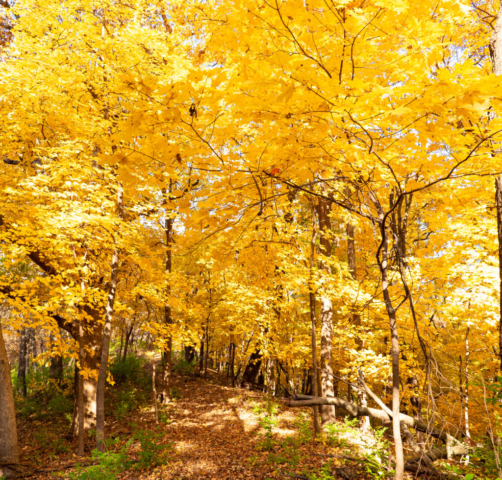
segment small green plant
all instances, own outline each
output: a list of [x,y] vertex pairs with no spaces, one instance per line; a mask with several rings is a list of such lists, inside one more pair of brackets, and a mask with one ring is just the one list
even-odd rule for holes
[[182,357],[180,357],[175,363],[173,367],[173,370],[179,374],[189,376],[194,374],[195,368],[195,363],[194,361],[190,362],[186,361],[186,359]]
[[132,387],[131,389],[122,389],[118,391],[116,404],[115,405],[114,415],[117,420],[121,420],[130,412],[136,409],[139,405],[138,392],[136,388]]
[[171,448],[171,444],[161,444],[162,436],[162,431],[158,429],[154,431],[144,430],[139,430],[134,433],[134,438],[140,442],[141,446],[139,453],[139,461],[134,468],[141,468],[157,466],[166,464],[168,461],[166,450]]
[[164,423],[162,424],[168,425],[170,424],[172,420],[170,417],[170,412],[166,410],[162,410],[161,408],[158,413],[159,422]]
[[351,420],[346,416],[343,424],[336,422],[331,423],[324,426],[324,430],[326,434],[327,442],[330,446],[347,447],[348,443],[345,437],[354,433],[355,427],[358,422],[357,418]]
[[325,432],[328,445],[333,446],[345,447],[348,445],[345,439],[343,439],[340,435],[344,432],[337,422],[327,424],[323,427]]
[[172,387],[169,389],[170,397],[173,400],[181,399],[182,398],[182,394],[180,390],[176,387]]
[[267,400],[265,407],[259,406],[254,407],[253,411],[257,415],[261,416],[259,423],[263,430],[264,430],[262,439],[258,443],[258,447],[264,450],[269,451],[273,449],[275,445],[275,441],[273,437],[273,428],[277,426],[279,421],[277,417],[278,409],[278,404],[270,400]]
[[52,412],[56,414],[63,414],[67,413],[72,412],[73,408],[72,401],[64,395],[59,393],[52,397],[49,401],[48,405],[48,409]]
[[366,455],[364,464],[365,470],[373,479],[378,479],[384,477],[387,473],[382,464],[382,460],[381,456],[376,453],[371,453]]
[[278,455],[273,454],[269,454],[269,463],[288,464],[295,467],[300,463],[301,457],[299,450],[301,443],[300,438],[291,437],[286,437],[283,441],[278,444],[282,449],[282,453]]
[[365,456],[364,460],[365,470],[372,478],[379,479],[384,477],[393,475],[392,471],[388,471],[384,468],[384,464],[387,460],[386,455],[388,455],[390,444],[385,438],[386,428],[381,427],[373,429],[375,444],[371,446],[371,451]]
[[[472,454],[471,459],[473,463],[482,466],[488,476],[494,477],[497,473],[497,464],[493,447],[490,442],[486,442],[479,447],[475,449],[474,453]],[[497,445],[499,457],[502,458],[502,450],[501,446]]]
[[130,463],[127,456],[126,449],[130,444],[131,440],[118,452],[99,452],[95,449],[92,453],[92,459],[98,462],[98,465],[86,466],[82,466],[81,464],[77,464],[75,471],[69,475],[70,480],[115,480],[117,476],[129,467]]
[[118,358],[114,359],[110,366],[110,371],[113,377],[114,382],[119,385],[126,384],[126,383],[133,384],[142,388],[147,389],[151,388],[151,381],[147,373],[144,369],[145,361],[143,358],[131,354],[124,360]]
[[305,413],[300,413],[297,418],[295,424],[298,430],[298,439],[301,444],[304,444],[312,441],[313,435],[311,430],[309,417]]
[[316,473],[312,473],[308,476],[312,480],[335,480],[335,478],[332,474],[332,460],[330,460]]

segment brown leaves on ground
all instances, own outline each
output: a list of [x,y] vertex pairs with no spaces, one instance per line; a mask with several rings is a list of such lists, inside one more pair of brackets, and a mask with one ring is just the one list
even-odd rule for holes
[[[120,439],[111,449],[119,450],[139,430],[160,432],[156,442],[165,445],[167,463],[156,467],[129,469],[120,475],[120,479],[162,479],[169,480],[202,479],[223,480],[293,478],[308,478],[306,472],[319,472],[329,459],[330,454],[357,454],[360,447],[356,439],[351,439],[350,445],[342,440],[340,448],[335,449],[320,441],[303,443],[297,448],[298,464],[292,464],[284,459],[291,458],[279,443],[298,434],[297,421],[299,412],[281,405],[277,417],[279,421],[273,431],[276,444],[272,450],[264,451],[259,445],[264,433],[254,408],[265,403],[267,397],[259,393],[216,385],[217,376],[208,379],[173,376],[172,391],[174,399],[165,407],[159,407],[159,425],[155,424],[153,404],[142,406],[119,422],[110,414],[107,418],[107,433],[110,438]],[[47,418],[47,422],[31,421],[32,432],[23,439],[22,462],[38,469],[25,472],[32,478],[54,478],[56,474],[66,478],[71,468],[78,460],[75,456],[76,442],[66,443],[68,452],[57,451],[58,442],[63,442],[64,426],[55,424]],[[364,478],[363,471],[355,464],[339,458],[333,460],[331,471],[333,478],[344,478],[345,473],[351,478]],[[134,439],[127,448],[128,457],[137,461],[140,443]],[[93,448],[92,439],[88,439],[87,452]],[[57,433],[59,440],[39,440],[45,438],[55,438]],[[20,429],[25,432],[28,427],[26,422]]]

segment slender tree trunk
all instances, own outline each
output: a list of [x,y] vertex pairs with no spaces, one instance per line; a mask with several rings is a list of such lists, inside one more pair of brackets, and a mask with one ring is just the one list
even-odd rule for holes
[[205,334],[206,342],[205,361],[204,378],[207,378],[208,363],[209,355],[209,332],[208,328],[209,318],[208,321],[206,323],[206,330]]
[[235,359],[235,353],[236,347],[235,343],[232,342],[230,345],[230,351],[231,349],[230,356],[229,369],[231,384],[232,388],[235,388],[235,373],[234,369]]
[[119,360],[122,359],[122,354],[124,343],[124,332],[126,329],[126,327],[125,327],[121,329],[121,333],[120,346],[118,357]]
[[157,425],[158,423],[158,409],[157,400],[156,379],[156,367],[155,360],[153,360],[153,365],[152,363],[153,368],[152,375],[152,386],[154,403],[155,417],[155,421]]
[[[349,270],[353,279],[357,280],[356,258],[355,245],[355,228],[352,224],[348,223],[346,227],[347,235],[347,242],[348,262]],[[369,432],[370,428],[370,418],[365,416],[360,418],[359,422],[359,426],[362,432]],[[359,405],[362,407],[367,407],[367,396],[364,391],[360,391],[358,395]],[[357,313],[352,315],[353,324],[357,327],[361,327],[361,316]],[[363,344],[359,336],[356,337],[357,350],[359,351],[363,348]],[[349,391],[349,401],[351,400]]]
[[[84,378],[80,369],[75,365],[76,400],[78,407],[78,412],[80,412],[78,419],[78,449],[77,453],[79,457],[84,455],[85,439],[85,430],[84,417],[86,416],[81,413],[84,412]],[[82,321],[79,321],[79,336],[78,340],[79,348],[79,362],[82,366],[85,353],[84,350],[84,337]]]
[[202,373],[204,365],[204,349],[205,341],[204,334],[201,340],[199,356],[199,372],[201,376],[202,374]]
[[[315,244],[317,236],[316,222],[314,216],[313,221],[313,225],[311,243],[310,260],[309,271],[310,275],[309,302],[310,311],[311,329],[312,355],[312,394],[314,397],[318,397],[317,384],[315,380],[317,377],[317,350],[316,327],[315,302],[315,294],[313,281],[315,258]],[[319,420],[319,410],[317,406],[314,406],[314,432],[316,436],[320,434],[321,430]]]
[[[495,194],[496,206],[497,226],[499,249],[498,247],[500,288],[499,295],[500,307],[499,330],[499,346],[500,370],[502,373],[502,174],[495,181]],[[489,47],[493,66],[493,71],[496,76],[502,75],[502,3],[500,4],[494,29],[489,43]]]
[[[500,289],[499,290],[499,306],[500,310],[499,327],[499,346],[500,366],[500,370],[502,373],[502,174],[495,181],[496,212],[497,218],[498,244],[499,268]],[[496,23],[499,23],[498,19]]]
[[[28,330],[29,334],[29,344],[31,348],[32,354],[32,358],[35,359],[38,357],[38,352],[36,339],[35,334],[35,329],[30,327]],[[38,366],[38,362],[33,361],[35,362],[32,362],[33,370],[37,372]]]
[[21,390],[24,397],[28,396],[27,395],[26,371],[27,357],[27,343],[26,326],[21,329],[19,348],[19,358],[17,378],[20,383]]
[[[49,377],[54,380],[56,380],[58,384],[62,382],[63,376],[63,359],[62,355],[51,356],[49,371]],[[50,337],[51,345],[54,343],[55,338],[51,333]]]
[[[335,395],[332,362],[333,324],[333,311],[331,299],[324,295],[321,298],[321,388],[322,397],[332,397]],[[331,220],[329,216],[332,202],[324,198],[320,198],[316,208],[317,210],[321,235],[320,241],[321,247],[321,252],[324,257],[329,257],[331,254],[331,242],[329,238],[331,231]],[[322,405],[321,410],[322,424],[323,426],[336,420],[335,411],[335,407],[330,405]],[[320,265],[320,269],[327,275],[331,274],[330,269],[326,262],[321,260]]]
[[467,327],[465,341],[465,347],[466,351],[465,358],[465,393],[464,402],[465,428],[466,435],[469,439],[470,437],[469,409],[468,401],[469,403],[469,388],[468,384],[470,360],[469,337],[469,327]]
[[112,255],[110,288],[107,300],[105,315],[105,322],[103,331],[101,355],[96,393],[96,446],[99,451],[104,451],[105,447],[105,409],[104,401],[108,364],[111,330],[118,279],[119,256],[118,247],[116,246]]
[[[170,275],[172,272],[172,247],[173,225],[173,218],[170,216],[166,216],[165,221],[166,256],[166,263],[165,267],[166,277],[166,302],[164,308],[164,322],[168,329],[170,329],[172,322],[172,312],[170,304],[170,296],[171,292],[170,281]],[[169,330],[163,353],[164,362],[164,366],[162,374],[162,404],[165,405],[169,403],[170,399],[169,391],[171,378],[172,356],[172,334]],[[169,197],[166,201],[170,202],[173,185],[172,179],[170,179],[169,188]]]
[[267,375],[268,389],[267,393],[270,395],[275,396],[276,394],[276,390],[275,369],[275,363],[273,358],[269,358],[267,364]]
[[10,366],[3,337],[1,322],[0,323],[0,477],[11,477],[16,475],[15,468],[19,461],[18,442],[13,390],[10,372]]
[[125,340],[123,358],[122,356],[122,361],[125,361],[127,357],[129,346],[132,340],[133,330],[134,326],[132,325],[129,329],[128,331],[126,327],[126,329]]
[[396,312],[393,306],[389,290],[388,269],[388,244],[387,229],[384,223],[384,216],[382,211],[380,215],[382,240],[381,247],[381,259],[378,260],[382,278],[382,289],[386,308],[389,320],[391,336],[391,353],[392,375],[392,401],[393,429],[396,457],[396,471],[395,480],[402,480],[404,477],[404,456],[399,416],[400,408],[400,383],[399,362],[400,348],[396,316]]

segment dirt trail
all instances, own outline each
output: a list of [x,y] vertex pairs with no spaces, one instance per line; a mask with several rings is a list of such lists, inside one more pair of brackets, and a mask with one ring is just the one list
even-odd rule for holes
[[170,464],[161,468],[161,478],[176,480],[187,479],[217,479],[221,480],[257,478],[265,478],[273,473],[274,469],[261,467],[258,472],[249,462],[249,458],[256,454],[255,444],[257,439],[255,433],[260,429],[256,417],[252,410],[253,405],[262,400],[261,396],[245,390],[222,387],[208,383],[201,379],[189,379],[182,377],[175,380],[174,385],[181,393],[181,398],[167,407],[171,423],[165,426],[166,433],[174,441]]

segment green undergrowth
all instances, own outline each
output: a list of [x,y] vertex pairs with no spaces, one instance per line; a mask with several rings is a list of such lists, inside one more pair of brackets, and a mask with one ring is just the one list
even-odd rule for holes
[[[353,478],[360,478],[389,479],[393,477],[394,471],[386,467],[390,446],[385,437],[385,429],[375,429],[372,435],[366,440],[362,437],[357,425],[359,420],[346,418],[343,422],[337,422],[326,425],[322,433],[318,437],[314,438],[312,421],[311,416],[305,413],[298,413],[294,422],[295,435],[279,436],[276,431],[279,424],[279,418],[280,408],[278,403],[268,399],[262,404],[255,406],[253,410],[257,418],[260,428],[257,436],[256,449],[257,453],[251,456],[248,461],[253,466],[259,466],[263,460],[259,452],[267,452],[265,463],[282,471],[284,475],[291,476],[299,473],[310,480],[333,480],[340,477],[336,472],[341,465],[345,470],[349,469]],[[308,465],[313,451],[320,450],[355,457],[356,461],[341,458],[334,460],[328,458],[321,467],[312,467]],[[354,439],[359,440],[356,445]],[[336,466],[336,461],[340,466]]]

